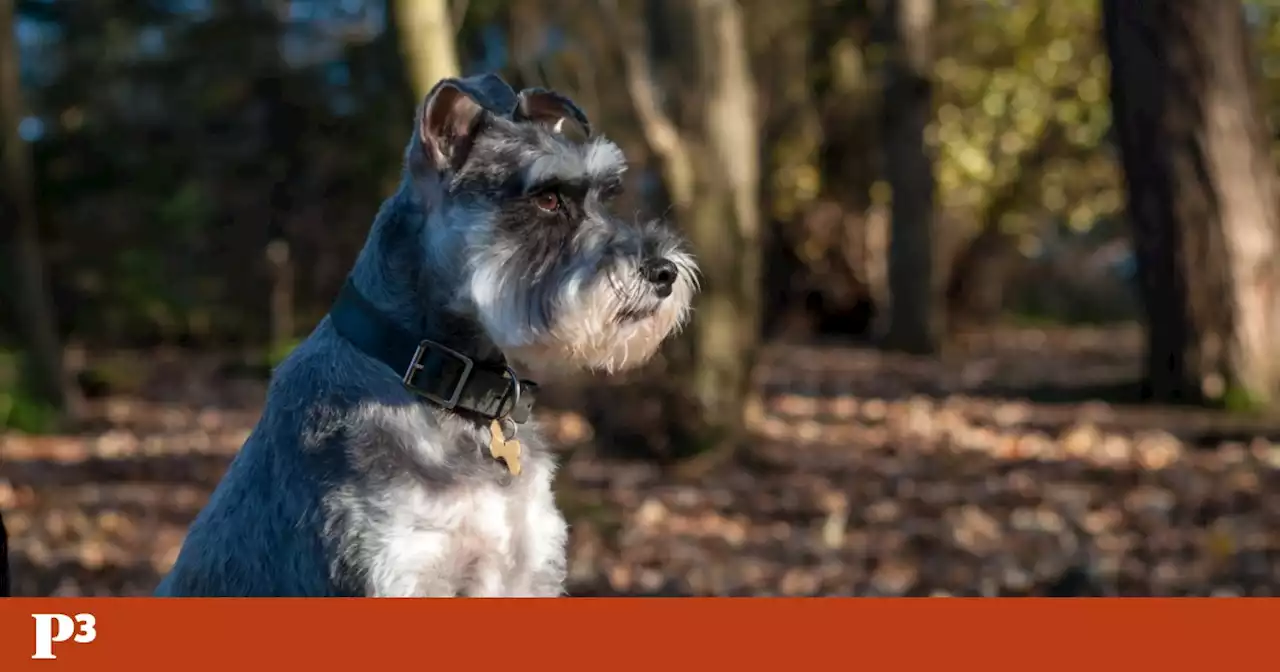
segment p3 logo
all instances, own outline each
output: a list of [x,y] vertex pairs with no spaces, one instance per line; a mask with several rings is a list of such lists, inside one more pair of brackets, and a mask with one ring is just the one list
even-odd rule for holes
[[37,660],[52,660],[58,658],[53,652],[53,644],[71,641],[77,644],[91,643],[96,639],[96,619],[93,614],[82,613],[73,615],[63,614],[32,614],[35,624],[35,651],[30,659]]

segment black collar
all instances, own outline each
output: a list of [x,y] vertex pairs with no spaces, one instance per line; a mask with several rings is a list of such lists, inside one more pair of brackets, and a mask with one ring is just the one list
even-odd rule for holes
[[349,277],[329,314],[330,320],[339,334],[366,354],[382,362],[400,375],[406,388],[440,408],[482,416],[484,420],[509,419],[517,424],[529,420],[537,389],[536,383],[518,379],[509,366],[479,362],[463,353],[435,341],[418,339],[393,322],[361,295]]

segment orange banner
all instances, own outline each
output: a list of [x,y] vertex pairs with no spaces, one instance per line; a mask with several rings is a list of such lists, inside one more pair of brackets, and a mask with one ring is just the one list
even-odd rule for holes
[[371,670],[386,664],[401,669],[485,669],[497,665],[618,670],[712,669],[819,670],[837,667],[866,670],[937,669],[972,666],[982,669],[1052,670],[1157,669],[1264,668],[1274,664],[1273,637],[1280,618],[1280,600],[1223,599],[1147,600],[924,599],[910,600],[789,599],[353,600],[243,599],[208,600],[127,598],[65,599],[0,599],[0,670],[46,669],[227,671],[230,665],[247,671],[274,664],[283,672],[295,669]]

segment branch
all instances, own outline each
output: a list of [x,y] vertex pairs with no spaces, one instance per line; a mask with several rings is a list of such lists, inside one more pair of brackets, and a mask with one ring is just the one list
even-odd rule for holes
[[656,91],[657,87],[645,46],[647,42],[644,26],[638,21],[622,21],[616,0],[600,0],[599,4],[605,19],[618,39],[623,60],[627,89],[644,135],[652,150],[662,158],[666,167],[668,189],[675,205],[682,207],[692,202],[693,186],[693,168],[682,134],[670,117],[661,109]]
[[470,4],[469,0],[460,0],[453,8],[451,14],[451,22],[455,37],[461,32]]

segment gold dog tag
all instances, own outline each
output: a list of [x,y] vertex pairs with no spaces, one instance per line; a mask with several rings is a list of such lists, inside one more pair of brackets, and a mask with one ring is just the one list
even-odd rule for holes
[[506,440],[500,420],[494,419],[491,424],[491,439],[489,448],[492,456],[503,461],[512,475],[518,476],[521,472],[520,456],[521,452],[521,445],[517,439]]

